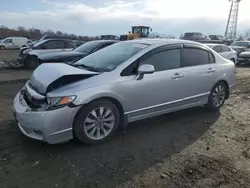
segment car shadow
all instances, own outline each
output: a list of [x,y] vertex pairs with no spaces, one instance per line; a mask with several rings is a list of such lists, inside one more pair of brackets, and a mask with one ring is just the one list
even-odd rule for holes
[[[115,137],[108,141],[102,144],[94,146],[85,146],[74,140],[64,144],[50,145],[26,138],[18,131],[12,132],[11,139],[16,139],[11,143],[12,151],[8,156],[9,164],[6,170],[16,173],[16,177],[21,180],[23,186],[36,187],[37,184],[43,186],[56,184],[63,187],[114,187],[130,179],[152,166],[166,159],[190,146],[200,138],[217,120],[220,116],[220,112],[212,113],[207,111],[201,107],[191,109],[177,112],[129,124],[126,134],[120,133]],[[26,173],[20,173],[20,171],[29,172],[29,178],[25,179]]]

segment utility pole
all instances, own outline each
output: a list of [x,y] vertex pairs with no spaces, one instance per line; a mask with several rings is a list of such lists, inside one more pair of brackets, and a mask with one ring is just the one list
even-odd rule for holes
[[233,40],[236,38],[237,27],[238,17],[239,8],[239,4],[241,0],[228,0],[231,1],[231,7],[229,13],[226,29],[225,33],[225,37],[228,39]]

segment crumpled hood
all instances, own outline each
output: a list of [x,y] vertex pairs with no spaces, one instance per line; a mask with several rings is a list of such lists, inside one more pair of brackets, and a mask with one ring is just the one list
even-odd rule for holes
[[73,51],[70,51],[66,52],[60,52],[45,54],[39,56],[38,58],[45,61],[48,60],[52,60],[61,59],[69,57],[76,57],[83,56],[87,55],[87,54],[79,52]]
[[50,91],[54,89],[58,88],[64,85],[84,79],[88,78],[95,75],[98,75],[99,73],[86,70],[74,67],[66,64],[60,63],[45,63],[47,64],[42,64],[36,69],[34,71],[31,76],[31,84],[34,89],[39,93],[41,94],[45,94]]

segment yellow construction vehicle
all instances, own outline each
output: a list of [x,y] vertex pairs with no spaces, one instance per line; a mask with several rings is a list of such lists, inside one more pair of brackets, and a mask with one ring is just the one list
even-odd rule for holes
[[132,34],[130,31],[129,33],[125,35],[121,35],[120,38],[121,41],[127,40],[131,40],[139,38],[144,38],[148,37],[149,34],[152,30],[153,29],[147,26],[132,26]]

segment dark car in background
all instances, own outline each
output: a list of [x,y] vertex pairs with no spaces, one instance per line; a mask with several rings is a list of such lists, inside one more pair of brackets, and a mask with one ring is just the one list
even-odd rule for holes
[[235,50],[238,54],[238,55],[245,51],[249,51],[250,49],[250,41],[236,41],[231,44],[231,48]]
[[27,48],[22,48],[20,51],[19,58],[19,62],[24,65],[25,68],[36,68],[39,64],[38,58],[37,57],[43,54],[46,54],[56,52],[63,52],[72,51],[75,47],[76,49],[76,45],[73,41],[66,39],[44,39],[46,40],[39,41],[32,46]]
[[120,37],[119,37],[115,35],[101,35],[100,38],[102,40],[120,40]]
[[46,63],[59,63],[59,62],[63,63],[75,61],[84,57],[92,53],[118,42],[117,40],[96,40],[94,41],[90,41],[85,43],[71,51],[64,52],[60,52],[52,53],[41,55],[38,58],[39,64]]
[[187,40],[195,41],[204,40],[211,40],[209,37],[199,32],[186,32],[183,37],[182,39]]
[[238,55],[238,64],[250,64],[250,51],[245,51],[241,53]]

